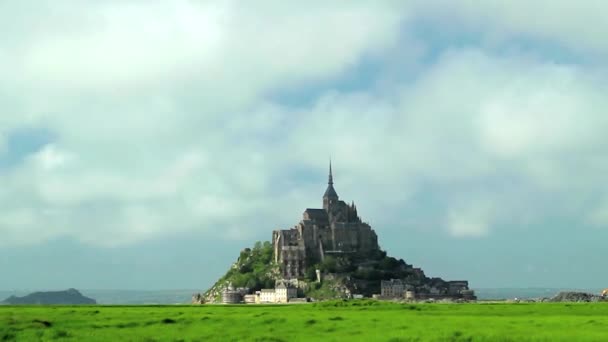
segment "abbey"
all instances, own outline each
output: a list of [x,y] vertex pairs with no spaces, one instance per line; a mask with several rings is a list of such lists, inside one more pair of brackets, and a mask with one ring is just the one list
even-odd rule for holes
[[283,277],[287,279],[300,277],[304,275],[306,267],[315,263],[323,261],[326,255],[356,255],[362,257],[373,254],[379,250],[377,235],[373,229],[359,218],[354,201],[350,205],[340,199],[333,185],[332,167],[330,162],[328,186],[323,197],[323,209],[306,209],[303,214],[303,218],[295,227],[285,230],[274,230],[272,238],[275,262],[279,265]]

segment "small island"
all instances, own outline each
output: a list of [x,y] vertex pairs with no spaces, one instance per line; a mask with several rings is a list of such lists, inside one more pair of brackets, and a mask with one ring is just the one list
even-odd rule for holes
[[22,297],[11,296],[0,303],[4,305],[92,305],[97,304],[96,300],[84,296],[76,289],[71,288],[64,291],[58,291],[36,292],[30,294]]
[[193,295],[193,303],[279,303],[346,298],[369,298],[416,301],[421,300],[467,301],[477,299],[466,280],[447,281],[437,277],[427,277],[422,269],[409,264],[403,260],[388,256],[379,246],[376,232],[360,218],[354,201],[349,204],[340,199],[333,185],[332,167],[330,162],[329,169],[328,185],[323,197],[323,208],[304,210],[302,219],[294,228],[272,231],[272,242],[257,242],[253,249],[247,248],[242,251],[238,259],[223,277],[216,282],[206,293]]

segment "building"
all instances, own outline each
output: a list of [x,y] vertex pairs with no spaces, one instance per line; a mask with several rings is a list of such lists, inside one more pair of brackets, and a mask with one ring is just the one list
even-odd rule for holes
[[381,280],[381,297],[386,298],[403,298],[406,289],[406,285],[402,280],[398,279],[393,279],[389,280]]
[[329,168],[328,186],[323,196],[323,209],[305,209],[302,220],[293,228],[285,230],[274,230],[272,239],[274,251],[275,262],[280,265],[281,272],[284,279],[303,277],[308,263],[314,263],[322,261],[326,255],[340,255],[345,253],[363,255],[368,255],[379,250],[376,232],[370,226],[359,218],[357,208],[354,203],[348,204],[340,199],[333,185],[333,178],[331,162]]
[[275,289],[263,289],[256,292],[254,300],[257,303],[287,303],[291,300],[297,297],[297,288],[292,282],[283,280],[277,283]]
[[[386,257],[386,253],[380,250],[377,235],[370,225],[362,220],[354,203],[348,204],[340,199],[334,187],[332,166],[330,161],[329,167],[328,184],[322,198],[322,208],[309,208],[304,210],[301,221],[291,229],[273,230],[272,243],[274,260],[279,267],[281,277],[288,282],[296,282],[306,276],[311,279],[316,271],[317,281],[321,281],[321,270],[313,270],[311,266],[322,262],[329,256],[333,256],[337,260],[351,262],[360,272],[373,271],[378,266],[380,258]],[[445,299],[454,298],[475,299],[474,292],[468,289],[468,281],[446,281],[438,277],[428,278],[421,268],[414,267],[401,260],[398,266],[399,275],[392,275],[401,279],[380,280],[381,290],[377,297],[383,298],[414,299]],[[290,299],[289,288],[284,289],[278,287],[273,295],[268,289],[266,293],[260,293],[261,302],[286,302]],[[345,286],[341,291],[343,295],[349,296],[361,290]],[[322,276],[328,281],[332,280],[332,274],[327,273]],[[337,269],[336,273],[349,273]],[[371,295],[371,288],[364,294]]]
[[225,304],[237,304],[242,302],[243,300],[243,291],[240,289],[234,289],[231,283],[222,293],[222,303]]
[[259,291],[255,293],[259,296],[259,303],[276,303],[276,296],[275,289],[262,289]]
[[244,295],[243,299],[246,304],[254,304],[258,302],[257,298],[259,297],[255,294],[246,294],[248,295]]
[[477,298],[475,294],[474,290],[468,289],[464,289],[460,291],[460,293],[463,299],[468,300],[476,300]]
[[448,293],[451,295],[456,295],[460,294],[464,290],[468,290],[468,281],[449,281],[448,284]]
[[276,286],[275,291],[275,299],[277,303],[285,303],[289,302],[290,299],[298,297],[297,296],[297,288],[290,284],[291,283],[281,282]]

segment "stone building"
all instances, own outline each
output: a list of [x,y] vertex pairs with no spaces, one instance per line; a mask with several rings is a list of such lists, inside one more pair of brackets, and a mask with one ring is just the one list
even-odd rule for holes
[[406,289],[406,285],[402,280],[398,279],[393,279],[389,280],[381,280],[381,297],[386,298],[403,298]]
[[258,296],[255,294],[247,294],[243,296],[243,299],[246,304],[254,304],[258,302]]
[[275,291],[275,301],[278,303],[285,303],[289,302],[290,299],[298,297],[297,296],[297,288],[289,283],[283,282],[281,282],[276,286]]
[[369,255],[379,249],[376,233],[370,226],[359,218],[357,208],[354,203],[348,204],[340,199],[333,185],[332,167],[330,162],[328,186],[323,196],[323,209],[313,209],[309,208],[304,211],[302,220],[293,228],[285,230],[274,230],[272,239],[275,261],[279,265],[284,279],[303,277],[307,266],[323,260],[326,255],[335,255],[356,253],[362,255]]
[[262,289],[255,294],[259,296],[259,303],[275,303],[276,301],[276,294],[275,289]]
[[243,292],[247,292],[242,289],[234,289],[231,283],[229,285],[222,293],[222,303],[227,304],[235,304],[239,303],[243,301]]
[[464,281],[460,280],[462,281],[448,281],[448,294],[453,295],[459,295],[464,290],[469,290],[468,285],[468,281]]
[[256,291],[254,299],[255,303],[287,303],[291,300],[297,297],[297,288],[295,285],[288,281],[283,280],[278,282],[274,289],[261,289],[260,291]]

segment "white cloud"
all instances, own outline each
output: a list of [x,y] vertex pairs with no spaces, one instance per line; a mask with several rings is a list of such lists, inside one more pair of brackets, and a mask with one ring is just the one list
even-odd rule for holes
[[571,49],[578,52],[605,55],[608,51],[608,46],[605,39],[608,27],[604,14],[608,11],[608,2],[592,0],[570,1],[537,0],[533,1],[519,0],[494,0],[486,1],[464,0],[440,0],[438,1],[416,1],[416,6],[420,12],[425,14],[435,24],[445,28],[455,25],[462,29],[467,29],[471,32],[483,33],[490,45],[499,45],[509,40],[523,38],[532,38],[542,42],[548,42]]
[[[123,96],[130,93],[179,86],[186,88],[194,81],[198,92],[212,102],[233,102],[255,97],[270,87],[289,82],[329,77],[353,65],[363,54],[391,43],[396,37],[399,23],[403,15],[386,4],[359,3],[347,5],[334,3],[319,7],[313,2],[293,8],[272,2],[267,5],[251,5],[233,2],[156,1],[145,5],[134,3],[113,2],[65,7],[52,18],[42,21],[48,30],[25,42],[7,56],[13,67],[6,69],[26,86],[49,91],[100,91]],[[25,16],[25,8],[10,15],[22,16],[25,22],[39,20]]]
[[51,144],[46,145],[38,152],[33,156],[34,162],[42,169],[48,171],[55,169],[60,168],[66,164],[69,160],[69,156],[65,153],[57,150],[55,146]]
[[449,233],[456,237],[481,237],[487,235],[491,229],[491,225],[495,223],[494,218],[496,211],[489,202],[482,202],[478,203],[467,203],[464,207],[457,204],[448,211],[446,226]]
[[[441,201],[447,231],[458,237],[483,236],[520,209],[522,193],[531,201],[548,193],[585,199],[605,173],[597,161],[608,149],[602,137],[608,122],[601,109],[606,107],[606,84],[602,68],[564,65],[514,54],[502,57],[476,49],[446,51],[435,63],[425,66],[418,79],[349,92],[327,89],[309,105],[293,107],[271,101],[266,95],[273,90],[326,80],[352,72],[358,61],[369,55],[402,54],[407,45],[396,47],[402,23],[410,14],[402,3],[357,2],[307,3],[294,10],[278,3],[255,9],[232,2],[159,1],[149,5],[111,1],[87,6],[46,5],[54,11],[47,17],[26,16],[28,5],[2,5],[1,18],[21,40],[9,39],[0,44],[0,72],[11,76],[0,80],[0,89],[8,89],[13,96],[6,116],[0,116],[1,130],[8,132],[26,122],[48,128],[59,138],[0,176],[0,228],[4,243],[38,242],[63,235],[99,245],[125,244],[183,231],[206,230],[215,236],[245,236],[295,223],[303,207],[319,204],[324,185],[303,184],[293,179],[292,168],[325,171],[328,156],[335,157],[338,193],[357,200],[365,219],[373,223],[400,215],[413,195],[431,184]],[[541,221],[545,212],[562,208],[545,204],[530,216]],[[520,183],[504,185],[506,176]]]
[[[374,214],[380,218],[387,215],[383,210],[391,203],[397,202],[406,208],[411,194],[426,190],[419,185],[431,182],[447,210],[447,228],[456,236],[483,235],[493,228],[508,223],[514,227],[542,222],[547,216],[557,212],[567,213],[580,219],[586,215],[582,204],[591,193],[601,192],[595,185],[604,178],[605,168],[596,162],[608,148],[602,133],[608,126],[603,110],[608,104],[603,95],[607,90],[608,84],[597,77],[588,77],[588,71],[576,66],[555,64],[520,56],[501,57],[478,50],[456,50],[447,53],[410,86],[397,88],[400,92],[377,94],[334,94],[323,99],[305,115],[293,137],[293,149],[311,157],[337,151],[341,159],[339,165],[347,170],[353,179],[348,188],[373,197]],[[483,201],[473,195],[478,191],[484,192]],[[325,161],[321,159],[313,165],[320,168]],[[486,202],[501,209],[487,209]],[[309,134],[315,132],[314,140]],[[550,203],[543,202],[553,197]]]
[[[89,3],[75,1],[68,4],[42,2],[3,4],[0,13],[10,38],[0,43],[0,72],[6,76],[0,86],[18,99],[13,112],[2,118],[2,125],[9,131],[27,122],[53,131],[59,139],[2,175],[6,197],[2,212],[23,213],[3,223],[4,242],[35,242],[49,237],[66,235],[97,244],[119,244],[174,231],[211,228],[244,221],[257,213],[268,214],[276,204],[258,204],[270,186],[269,178],[276,170],[277,161],[266,148],[276,136],[277,125],[286,119],[276,105],[262,101],[266,93],[280,86],[294,86],[301,82],[331,78],[349,69],[365,56],[392,44],[397,38],[402,13],[389,4],[306,4],[295,9],[277,2],[254,6],[233,2],[158,1],[148,4],[119,2]],[[20,201],[8,202],[10,195],[20,197]],[[48,234],[30,234],[43,228]],[[47,218],[42,211],[54,213]]]

